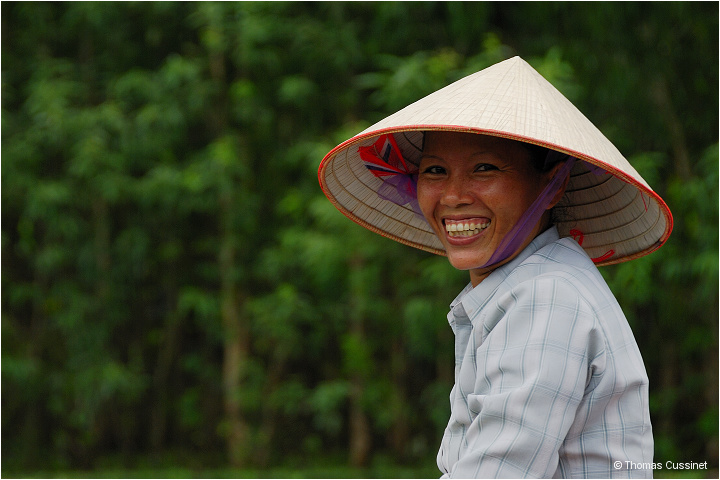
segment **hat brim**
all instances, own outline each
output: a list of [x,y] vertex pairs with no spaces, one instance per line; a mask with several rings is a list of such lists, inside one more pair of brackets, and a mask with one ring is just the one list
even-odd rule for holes
[[[543,146],[577,158],[562,204],[563,216],[557,224],[560,235],[574,237],[597,265],[616,264],[646,255],[660,247],[672,232],[672,216],[668,207],[606,137],[550,84],[521,59],[515,57],[463,79],[428,96],[381,121],[331,150],[321,162],[318,172],[320,184],[327,197],[348,218],[370,230],[404,244],[436,254],[445,255],[444,248],[426,221],[416,215],[410,205],[399,205],[379,197],[377,192],[383,181],[370,173],[359,158],[358,147],[371,145],[381,134],[393,134],[404,157],[412,163],[418,163],[423,131],[466,132],[493,136]],[[508,85],[502,84],[501,93],[488,71],[508,82],[534,86],[530,93],[532,99],[521,99]],[[451,115],[458,123],[429,122],[415,123],[410,119],[446,120]],[[474,102],[463,101],[461,93],[469,91]],[[527,111],[538,103],[541,107],[539,112]],[[494,105],[494,110],[488,113],[488,105]]]

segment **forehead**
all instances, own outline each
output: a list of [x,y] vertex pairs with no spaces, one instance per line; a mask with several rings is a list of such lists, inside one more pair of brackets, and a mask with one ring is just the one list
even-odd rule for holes
[[423,154],[443,157],[455,154],[469,154],[480,153],[495,154],[499,156],[504,156],[508,154],[515,156],[521,152],[527,152],[518,142],[507,139],[485,135],[461,132],[444,132],[430,131],[425,134],[423,150]]

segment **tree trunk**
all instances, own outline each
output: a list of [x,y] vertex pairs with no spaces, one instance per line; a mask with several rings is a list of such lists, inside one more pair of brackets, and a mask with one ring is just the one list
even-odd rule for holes
[[[231,234],[226,230],[219,255],[219,266],[221,277],[221,319],[224,342],[223,375],[224,407],[228,457],[230,464],[234,467],[243,466],[247,460],[249,451],[248,428],[242,413],[240,400],[241,394],[241,385],[244,374],[249,348],[249,333],[241,313],[239,288],[234,273],[236,248]],[[225,215],[232,214],[226,210]]]
[[673,152],[675,169],[677,175],[684,180],[688,180],[692,175],[691,165],[685,135],[682,124],[677,114],[673,105],[671,95],[665,79],[659,76],[651,85],[651,97],[659,109],[668,131],[671,147]]
[[356,375],[352,379],[352,383],[350,391],[349,436],[349,457],[350,465],[357,468],[366,466],[368,462],[371,445],[370,425],[366,413],[363,408],[361,400],[364,387],[364,383],[360,377]]
[[[169,393],[171,390],[170,379],[172,368],[177,356],[180,331],[180,321],[173,305],[167,305],[168,312],[163,332],[163,337],[159,349],[158,356],[153,375],[154,399],[151,413],[150,430],[150,444],[153,451],[160,452],[164,446],[166,436],[168,419],[170,409],[169,406],[171,402]],[[178,290],[174,287],[168,290],[171,295]]]
[[[707,409],[717,408],[719,399],[718,390],[718,355],[717,344],[706,354],[704,366],[706,382],[705,397]],[[718,465],[718,438],[716,434],[711,440],[707,442],[706,451],[706,457],[711,465]],[[718,339],[718,327],[717,318],[714,319],[708,332],[712,332],[712,338]],[[717,312],[718,310],[717,298],[712,304],[712,311]],[[714,475],[718,474],[716,469]]]
[[408,453],[407,448],[409,435],[408,414],[405,406],[407,402],[407,393],[405,387],[408,373],[407,366],[407,357],[401,337],[392,344],[391,361],[393,384],[397,397],[394,407],[394,420],[389,433],[389,444],[397,459],[404,459]]
[[[223,173],[220,180],[218,196],[221,241],[218,258],[220,277],[221,322],[224,344],[223,368],[222,372],[223,384],[224,431],[226,436],[226,450],[229,462],[234,468],[245,465],[250,455],[249,429],[243,414],[241,400],[243,380],[250,348],[249,329],[242,312],[242,300],[243,296],[237,274],[237,264],[238,242],[241,236],[237,229],[234,218],[237,214],[235,189],[239,187],[233,183],[232,177]],[[218,87],[219,91],[216,104],[208,116],[209,128],[216,140],[226,133],[228,125],[228,105],[226,61],[225,54],[222,48],[222,41],[212,45],[208,44],[208,51],[210,76]],[[227,37],[223,27],[222,11],[211,4],[205,4],[206,28],[219,38]],[[237,162],[243,162],[244,158],[238,158]]]
[[[354,467],[362,467],[367,465],[372,443],[370,430],[370,424],[362,404],[363,393],[366,387],[365,377],[368,373],[356,369],[350,364],[351,370],[350,380],[349,419],[349,463]],[[350,261],[350,276],[351,280],[350,295],[350,335],[354,337],[359,344],[366,345],[364,319],[365,315],[364,308],[365,295],[363,281],[362,271],[364,264],[363,259],[358,257]]]

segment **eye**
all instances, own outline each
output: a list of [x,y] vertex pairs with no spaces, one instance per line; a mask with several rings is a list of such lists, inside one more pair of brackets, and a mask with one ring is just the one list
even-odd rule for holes
[[430,165],[422,170],[422,173],[425,174],[436,175],[440,175],[445,173],[445,169],[443,167],[435,165]]
[[483,163],[484,164],[479,164],[475,167],[475,171],[478,172],[485,172],[494,170],[498,170],[497,166],[491,164],[487,164]]

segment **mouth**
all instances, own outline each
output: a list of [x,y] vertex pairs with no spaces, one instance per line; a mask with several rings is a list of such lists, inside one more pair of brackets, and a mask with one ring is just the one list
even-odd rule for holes
[[457,237],[469,237],[477,235],[490,225],[490,220],[486,219],[475,218],[473,219],[455,220],[445,219],[443,222],[447,235],[452,238]]

